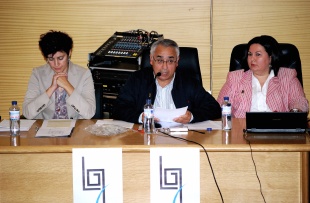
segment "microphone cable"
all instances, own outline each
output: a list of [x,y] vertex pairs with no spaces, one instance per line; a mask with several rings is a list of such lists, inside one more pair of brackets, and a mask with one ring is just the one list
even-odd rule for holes
[[199,145],[204,151],[206,155],[211,171],[217,188],[221,198],[222,202],[223,203],[224,203],[223,197],[220,189],[217,182],[213,169],[209,156],[206,150],[203,146],[203,145],[197,142],[183,138],[179,137],[173,136],[167,133],[160,130],[157,132],[159,132],[175,139],[177,139],[183,141],[189,142]]
[[255,170],[256,176],[258,180],[260,188],[260,192],[262,197],[264,201],[264,203],[266,203],[265,197],[264,197],[263,193],[260,179],[258,175],[256,164],[254,160],[252,147],[251,144],[250,140],[248,139],[247,138],[247,130],[244,129],[243,131],[243,135],[244,139],[248,142],[250,149],[251,157]]
[[151,99],[152,99],[153,88],[156,83],[156,78],[160,76],[161,76],[161,72],[157,72],[155,75],[154,79],[150,87],[149,88],[148,98]]

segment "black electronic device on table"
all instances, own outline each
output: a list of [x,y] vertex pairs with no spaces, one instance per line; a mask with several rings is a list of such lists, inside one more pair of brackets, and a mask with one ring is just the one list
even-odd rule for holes
[[163,35],[159,34],[155,31],[148,32],[143,30],[137,29],[139,30],[133,30],[125,32],[116,32],[105,42],[94,52],[89,54],[89,67],[111,67],[118,66],[122,63],[132,64],[137,66],[136,68],[130,67],[128,69],[137,69],[139,64],[138,59],[142,53],[144,49],[150,47],[152,43],[163,37]]
[[123,32],[116,32],[94,52],[89,54],[89,61],[88,66],[91,71],[94,83],[96,100],[96,113],[93,118],[101,119],[102,118],[112,118],[114,102],[117,97],[120,90],[131,74],[133,72],[140,69],[140,63],[142,54],[144,50],[149,51],[150,46],[156,41],[163,38],[163,34],[159,34],[155,31],[148,32],[144,30],[139,29]]
[[307,129],[307,112],[246,112],[246,131],[252,133],[305,133]]

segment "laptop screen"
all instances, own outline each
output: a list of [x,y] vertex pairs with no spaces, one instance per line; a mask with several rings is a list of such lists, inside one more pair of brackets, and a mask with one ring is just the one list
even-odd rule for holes
[[246,128],[247,132],[265,132],[296,133],[302,133],[306,131],[307,127],[307,113],[305,112],[246,112]]

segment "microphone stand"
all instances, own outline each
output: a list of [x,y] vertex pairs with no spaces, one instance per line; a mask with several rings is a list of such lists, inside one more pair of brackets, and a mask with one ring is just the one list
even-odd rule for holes
[[[161,72],[159,72],[155,74],[154,80],[151,85],[150,88],[150,89],[149,93],[148,98],[151,99],[152,102],[152,94],[154,86],[154,85],[156,82],[156,78],[159,76],[161,76]],[[160,124],[155,122],[155,128],[161,128],[161,125]]]
[[154,85],[156,82],[156,78],[160,76],[161,76],[161,72],[160,72],[156,73],[156,74],[152,83],[150,87],[150,89],[148,97],[150,99],[152,99],[152,94]]

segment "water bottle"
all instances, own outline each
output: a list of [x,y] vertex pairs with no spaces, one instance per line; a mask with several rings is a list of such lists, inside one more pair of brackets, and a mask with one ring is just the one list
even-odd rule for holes
[[143,124],[144,128],[144,132],[147,134],[150,134],[155,132],[154,116],[154,112],[153,105],[151,103],[151,99],[147,99],[146,102],[146,104],[144,106],[144,120]]
[[10,125],[10,140],[11,146],[19,146],[20,144],[20,109],[17,104],[17,101],[12,101],[12,105],[9,109]]
[[222,104],[222,129],[225,130],[231,130],[232,125],[231,124],[231,103],[229,101],[229,97],[224,97],[224,100]]

